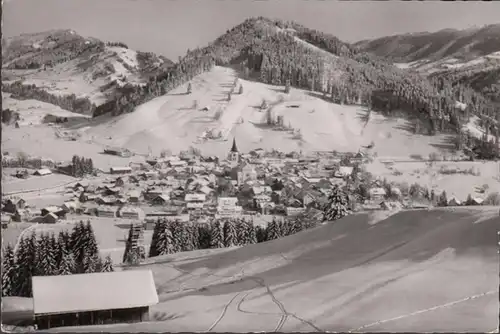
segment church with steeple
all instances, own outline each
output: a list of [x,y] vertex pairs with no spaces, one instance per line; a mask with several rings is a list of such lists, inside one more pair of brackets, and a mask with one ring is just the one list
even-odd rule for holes
[[233,143],[227,159],[230,163],[233,167],[234,166],[238,165],[240,159],[240,155],[237,147],[235,138],[233,138]]

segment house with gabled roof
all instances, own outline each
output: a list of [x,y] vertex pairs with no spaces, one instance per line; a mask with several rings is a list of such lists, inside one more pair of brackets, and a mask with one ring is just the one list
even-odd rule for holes
[[55,327],[96,325],[106,323],[115,323],[119,322],[128,323],[145,321],[149,320],[149,307],[159,302],[153,276],[151,270],[127,270],[110,272],[51,276],[34,276],[32,280],[34,321],[38,329],[43,330]]

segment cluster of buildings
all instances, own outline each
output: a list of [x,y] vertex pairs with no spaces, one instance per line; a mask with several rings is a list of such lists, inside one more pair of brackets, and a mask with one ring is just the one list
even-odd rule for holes
[[[211,217],[268,216],[294,216],[308,212],[319,216],[326,203],[334,185],[343,185],[346,179],[355,172],[353,167],[339,165],[342,157],[338,155],[305,157],[295,154],[275,154],[271,157],[259,148],[246,154],[240,153],[234,140],[226,159],[221,160],[216,157],[201,157],[189,154],[159,158],[148,158],[145,163],[134,166],[122,166],[112,167],[107,175],[92,181],[78,182],[66,190],[73,198],[60,205],[43,208],[38,212],[31,212],[22,198],[5,200],[2,210],[7,213],[5,220],[34,221],[45,223],[54,223],[70,214],[84,214],[109,218],[119,218],[138,221],[153,222],[160,218],[167,218],[196,221]],[[377,180],[367,187],[370,201],[363,204],[363,209],[391,209],[399,207],[400,203],[385,200],[386,190]],[[363,154],[359,153],[350,159],[351,164],[363,163],[365,158]],[[390,193],[400,193],[399,189],[393,188]]]

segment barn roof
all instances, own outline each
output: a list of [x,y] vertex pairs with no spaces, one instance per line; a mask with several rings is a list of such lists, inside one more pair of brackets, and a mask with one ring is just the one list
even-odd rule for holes
[[35,315],[44,314],[71,313],[78,312],[152,306],[159,302],[151,270],[128,270],[117,272],[81,274],[54,276],[36,276],[32,278],[33,288],[34,311]]

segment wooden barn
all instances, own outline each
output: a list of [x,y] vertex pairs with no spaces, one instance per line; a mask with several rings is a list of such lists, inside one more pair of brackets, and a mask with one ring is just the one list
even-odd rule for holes
[[36,276],[32,278],[34,313],[34,320],[39,330],[67,326],[82,326],[121,323],[130,323],[147,321],[149,317],[149,307],[159,302],[152,272],[148,270],[126,270],[128,271],[52,276]]

